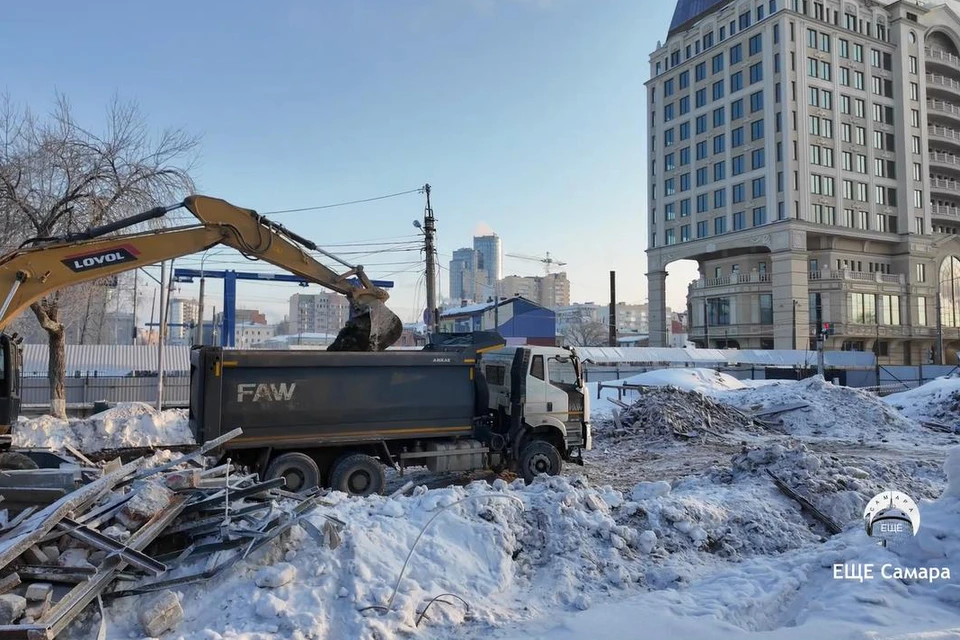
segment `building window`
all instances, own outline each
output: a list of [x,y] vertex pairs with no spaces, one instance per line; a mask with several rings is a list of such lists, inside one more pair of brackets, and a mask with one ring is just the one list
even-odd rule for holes
[[738,63],[742,61],[742,44],[737,44],[730,47],[729,52],[729,62],[731,66]]
[[750,79],[750,83],[753,84],[762,81],[763,77],[763,73],[762,62],[757,63],[749,67]]
[[894,295],[882,295],[880,312],[881,318],[881,323],[885,325],[900,325],[900,300],[898,296]]
[[763,90],[751,94],[750,99],[750,103],[751,113],[754,113],[763,109]]
[[724,326],[730,324],[730,308],[729,299],[725,298],[712,298],[707,301],[708,313],[708,324],[711,326]]
[[718,235],[722,234],[726,232],[726,217],[724,216],[714,218],[714,234]]
[[676,240],[675,229],[665,229],[665,245],[672,245],[676,244]]
[[707,221],[701,221],[697,223],[697,238],[703,238],[708,236],[708,230],[709,226]]
[[758,207],[753,209],[753,226],[760,226],[766,223],[767,219],[766,214],[766,207]]
[[915,324],[919,326],[927,326],[926,300],[924,296],[917,296],[916,300],[917,304],[917,315]]
[[726,206],[726,201],[725,197],[726,191],[725,189],[719,189],[714,191],[714,209],[720,209]]
[[745,228],[745,212],[742,211],[733,213],[733,230],[736,231],[741,230]]
[[855,324],[866,324],[871,325],[876,324],[877,320],[876,311],[876,294],[855,293],[851,293],[851,321]]
[[706,75],[706,62],[701,62],[696,65],[695,70],[695,81],[699,82],[705,79]]
[[759,294],[759,306],[760,324],[767,325],[773,324],[773,305],[772,294]]
[[718,108],[714,109],[712,116],[713,116],[713,127],[719,127],[725,125],[725,110],[723,106]]
[[762,33],[758,33],[750,38],[749,43],[749,55],[753,56],[754,55],[759,54],[762,50]]
[[712,57],[712,73],[716,74],[721,72],[724,67],[724,58],[722,52],[721,54],[717,54]]
[[752,184],[752,198],[760,198],[766,196],[765,187],[765,178],[763,177],[753,179]]
[[916,264],[917,281],[922,283],[926,281],[926,265],[921,263]]
[[751,140],[755,141],[763,138],[764,132],[763,119],[752,121],[751,126]]
[[690,241],[690,225],[682,225],[680,229],[681,233],[680,240],[682,242],[686,242]]
[[764,158],[764,149],[760,148],[752,151],[751,156],[751,165],[753,170],[761,168],[765,165]]
[[732,202],[736,204],[745,201],[745,183],[740,183],[733,185],[732,190],[733,194],[732,198]]

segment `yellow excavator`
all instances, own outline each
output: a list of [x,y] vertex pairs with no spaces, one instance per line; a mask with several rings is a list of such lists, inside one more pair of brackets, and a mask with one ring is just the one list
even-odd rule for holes
[[[218,245],[232,247],[249,258],[263,260],[346,296],[350,306],[350,318],[328,350],[335,351],[383,351],[396,342],[402,333],[402,321],[384,305],[389,295],[384,290],[373,285],[361,266],[348,265],[307,240],[252,210],[235,206],[221,199],[193,194],[176,205],[160,207],[73,235],[28,240],[15,251],[0,257],[0,330],[38,299],[59,289],[203,251]],[[0,435],[6,435],[19,413],[20,352],[18,337],[2,332],[0,336],[2,367],[0,374]],[[196,224],[119,235],[115,233],[159,218],[179,208],[186,208],[197,220]],[[338,274],[314,258],[308,251],[318,252],[349,267],[345,273]]]

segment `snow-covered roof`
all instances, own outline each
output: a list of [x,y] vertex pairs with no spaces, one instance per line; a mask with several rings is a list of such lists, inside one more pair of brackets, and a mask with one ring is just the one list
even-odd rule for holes
[[[134,371],[158,371],[158,345],[66,345],[66,370],[68,377],[79,370],[83,375],[94,374],[107,376],[125,375]],[[23,376],[47,375],[49,356],[48,344],[23,344]],[[164,371],[189,371],[189,361],[190,347],[185,345],[166,345],[164,349]]]
[[[790,367],[817,366],[817,353],[813,351],[769,350],[734,350],[638,347],[577,347],[577,351],[583,359],[598,364],[633,363],[707,365],[748,365],[774,367]],[[824,351],[824,363],[826,367],[853,369],[870,369],[876,366],[875,355],[871,352],[841,351]]]

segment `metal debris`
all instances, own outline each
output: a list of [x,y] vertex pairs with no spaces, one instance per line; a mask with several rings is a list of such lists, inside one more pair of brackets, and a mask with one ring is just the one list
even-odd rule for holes
[[[333,547],[339,544],[343,522],[327,517],[322,532],[305,517],[321,504],[322,490],[303,495],[283,491],[284,479],[262,482],[230,464],[204,469],[204,455],[241,433],[238,429],[176,460],[149,468],[142,457],[123,463],[119,457],[97,469],[98,477],[85,468],[83,474],[19,472],[0,485],[0,498],[6,498],[7,488],[56,489],[62,494],[8,512],[0,530],[0,598],[5,598],[4,619],[0,621],[0,639],[55,639],[91,602],[124,596],[165,591],[171,587],[207,579],[232,566],[298,524]],[[156,611],[141,621],[149,635],[177,624],[181,616],[165,592],[155,597]]]
[[638,388],[639,398],[630,406],[617,414],[609,436],[615,441],[635,439],[653,440],[668,439],[705,439],[708,435],[718,439],[726,439],[728,434],[735,431],[754,431],[758,429],[756,420],[734,407],[720,403],[698,392],[684,390],[671,386]]

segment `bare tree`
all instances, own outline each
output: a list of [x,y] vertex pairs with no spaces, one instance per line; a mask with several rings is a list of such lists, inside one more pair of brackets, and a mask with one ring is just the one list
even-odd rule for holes
[[589,347],[608,346],[609,336],[609,331],[607,326],[603,323],[586,319],[578,318],[567,325],[564,335],[564,341],[567,346]]
[[[87,128],[76,121],[66,97],[57,94],[52,111],[46,117],[38,117],[27,108],[16,107],[7,97],[0,106],[0,215],[5,216],[0,241],[5,247],[16,246],[26,239],[58,237],[122,218],[152,207],[177,201],[195,189],[189,171],[198,140],[179,129],[168,129],[152,135],[136,103],[123,103],[115,98],[107,107],[105,124],[99,133]],[[89,298],[91,283],[76,289],[56,291],[33,304],[31,310],[48,337],[50,358],[48,372],[51,394],[51,414],[65,418],[64,372],[65,364],[64,310],[68,308],[71,296],[81,298],[84,304]]]

